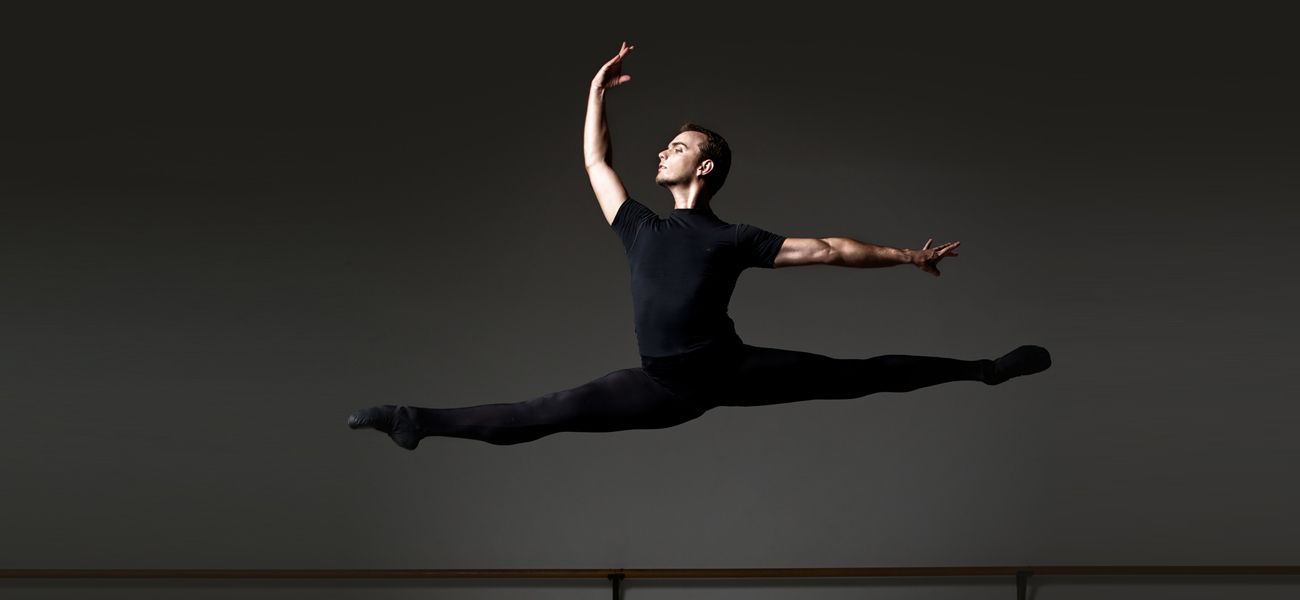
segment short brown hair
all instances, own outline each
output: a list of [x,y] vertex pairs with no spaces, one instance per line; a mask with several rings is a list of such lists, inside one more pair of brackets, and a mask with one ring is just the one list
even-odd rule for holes
[[728,175],[731,164],[731,151],[725,138],[713,131],[691,122],[687,122],[680,128],[679,133],[690,131],[699,132],[707,137],[701,148],[702,159],[708,159],[714,161],[714,168],[710,173],[704,176],[705,187],[709,192],[711,196],[721,189]]

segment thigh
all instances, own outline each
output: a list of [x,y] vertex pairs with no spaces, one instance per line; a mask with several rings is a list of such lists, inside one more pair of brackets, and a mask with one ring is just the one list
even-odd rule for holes
[[704,412],[700,407],[686,400],[659,383],[641,368],[629,368],[614,371],[579,386],[547,394],[529,401],[534,410],[551,415],[551,419],[568,423],[570,430],[598,432],[632,429],[646,429],[670,427],[698,417]]
[[818,399],[854,398],[863,394],[854,383],[859,378],[854,373],[861,370],[863,361],[859,359],[841,359],[804,351],[752,346],[745,343],[741,349],[728,378],[726,391],[717,397],[718,406],[757,406]]

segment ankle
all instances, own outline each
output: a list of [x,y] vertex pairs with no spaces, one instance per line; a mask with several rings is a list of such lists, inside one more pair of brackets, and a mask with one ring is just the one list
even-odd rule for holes
[[991,359],[979,359],[979,380],[989,385],[995,385],[1000,382],[997,378],[997,366],[995,361]]

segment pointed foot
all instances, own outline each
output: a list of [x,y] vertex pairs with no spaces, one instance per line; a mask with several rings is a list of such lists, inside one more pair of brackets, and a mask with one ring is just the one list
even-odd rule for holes
[[991,385],[997,385],[1013,378],[1037,373],[1048,369],[1051,365],[1050,353],[1044,347],[1033,345],[1023,345],[995,360],[991,372],[986,376],[985,383]]
[[347,420],[348,425],[351,429],[370,428],[387,433],[392,440],[399,446],[408,450],[415,450],[421,439],[415,423],[411,416],[407,407],[392,405],[382,405],[359,410],[350,414]]

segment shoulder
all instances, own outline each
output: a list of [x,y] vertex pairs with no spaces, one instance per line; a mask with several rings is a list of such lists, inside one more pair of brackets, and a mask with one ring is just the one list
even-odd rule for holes
[[758,226],[745,223],[738,223],[733,225],[737,243],[742,244],[769,243],[776,239],[785,239],[785,236],[780,235]]
[[735,243],[742,251],[748,266],[773,268],[776,257],[788,238],[783,235],[775,233],[751,224],[740,223],[735,225]]
[[629,197],[619,206],[613,218],[609,223],[610,227],[622,241],[626,249],[630,251],[641,232],[652,229],[654,221],[658,218],[657,214],[639,202]]
[[614,217],[610,222],[610,226],[618,229],[628,224],[638,222],[650,218],[657,217],[657,214],[641,203],[631,197],[627,197],[620,205],[616,211]]

